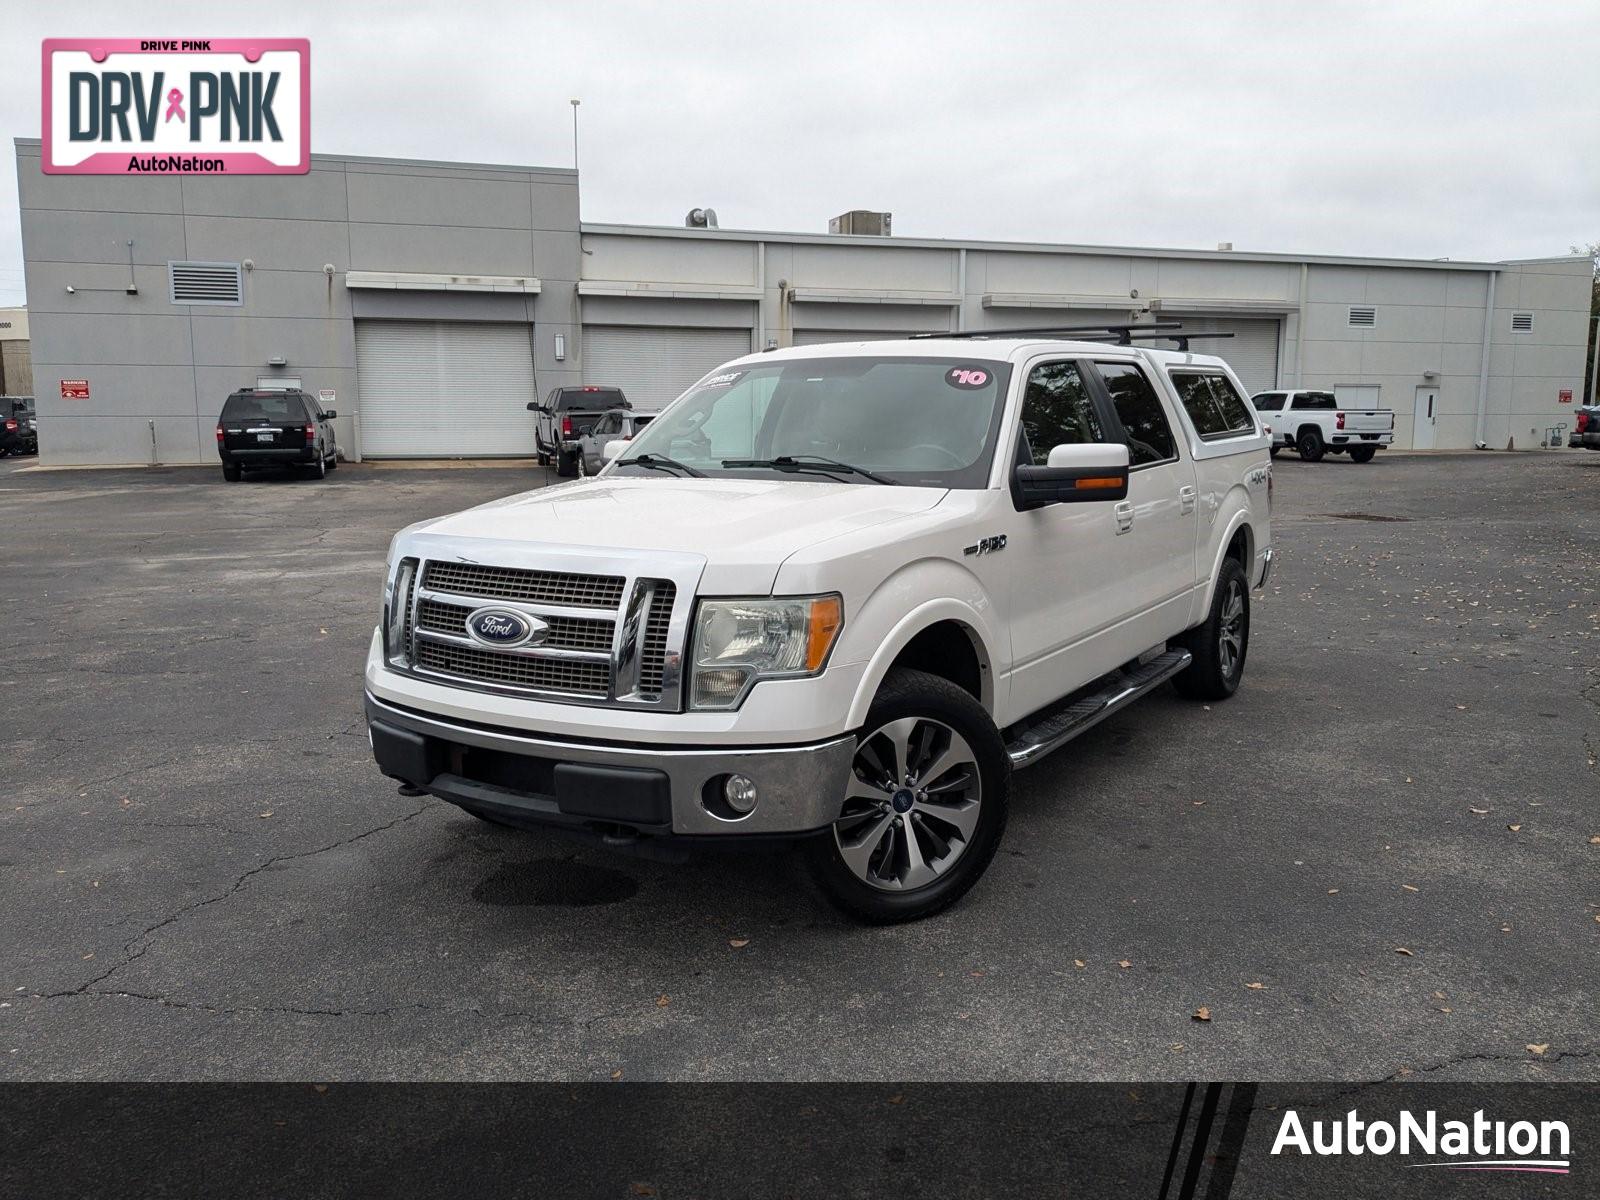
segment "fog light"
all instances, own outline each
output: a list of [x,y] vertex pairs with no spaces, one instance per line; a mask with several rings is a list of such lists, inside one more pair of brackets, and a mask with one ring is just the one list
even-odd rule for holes
[[755,808],[758,798],[758,790],[754,781],[742,775],[735,774],[728,777],[723,788],[724,798],[731,809],[740,814],[747,814]]

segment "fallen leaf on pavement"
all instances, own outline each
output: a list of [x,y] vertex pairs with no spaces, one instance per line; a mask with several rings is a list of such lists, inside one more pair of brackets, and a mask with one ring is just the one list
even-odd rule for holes
[[1469,811],[1478,815],[1487,815],[1492,809],[1484,808],[1469,807]]
[[1542,1056],[1549,1050],[1549,1043],[1535,1044],[1530,1043],[1525,1046],[1526,1050],[1536,1055]]
[[259,817],[263,819],[269,818],[273,816],[273,812],[270,810],[264,811],[258,814]]
[[[1078,959],[1074,959],[1073,962],[1075,968],[1081,969],[1085,968],[1086,964],[1084,960]],[[1600,916],[1595,919],[1600,920]]]
[[633,1183],[630,1189],[633,1195],[645,1197],[656,1196],[656,1190],[653,1186],[643,1183]]
[[1327,894],[1332,895],[1340,894],[1340,889],[1336,888],[1328,889]]
[[1421,890],[1413,885],[1405,884],[1401,885],[1404,890],[1415,893]]
[[1123,969],[1131,968],[1132,964],[1130,960],[1124,959],[1118,961],[1118,966]]
[[1600,836],[1594,836],[1589,839],[1589,844],[1594,845],[1600,845]]
[[1515,824],[1508,824],[1507,829],[1512,832],[1520,832],[1522,825],[1519,823]]
[[736,949],[742,948],[750,944],[750,939],[746,938],[729,939],[729,946]]
[[613,1080],[621,1079],[623,1072],[620,1068],[612,1072],[610,1076]]
[[661,994],[656,1000],[656,1006],[660,1008],[666,1008],[670,1003],[670,997],[666,994]]
[[1193,1015],[1193,1019],[1203,1022],[1209,1022],[1211,1019],[1211,1012],[1209,1008],[1205,1006],[1201,1006],[1194,1011]]
[[1410,949],[1403,947],[1395,947],[1395,953],[1406,956],[1414,956],[1413,953]]
[[1245,985],[1248,989],[1255,990],[1263,990],[1265,987],[1264,983],[1260,982],[1250,982]]
[[887,1103],[894,1105],[899,1105],[903,1104],[905,1099],[903,1094],[896,1094],[888,1099]]

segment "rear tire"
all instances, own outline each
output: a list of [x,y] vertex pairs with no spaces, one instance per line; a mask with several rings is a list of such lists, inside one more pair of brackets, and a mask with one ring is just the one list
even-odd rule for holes
[[1302,430],[1297,439],[1297,449],[1302,460],[1309,462],[1319,462],[1324,455],[1325,448],[1321,433],[1314,428]]
[[1172,680],[1180,695],[1192,700],[1213,701],[1226,699],[1235,693],[1241,680],[1248,648],[1249,628],[1249,587],[1244,568],[1236,559],[1227,558],[1219,572],[1211,607],[1206,620],[1176,641],[1193,654],[1193,662]]
[[969,693],[941,677],[898,668],[890,673],[873,701],[857,747],[851,782],[836,824],[803,844],[808,866],[820,889],[836,906],[866,923],[889,924],[925,918],[953,904],[980,879],[1000,845],[1007,819],[1011,765],[1000,733],[985,710]]
[[327,461],[327,471],[335,470],[339,465],[339,461],[336,449],[329,457]]
[[1377,448],[1370,446],[1351,447],[1348,452],[1353,463],[1364,464],[1371,461],[1376,456]]
[[236,464],[223,464],[223,474],[225,481],[232,482],[239,482],[242,477],[242,470],[240,466]]
[[324,478],[327,472],[327,460],[319,454],[316,464],[316,475],[319,479]]

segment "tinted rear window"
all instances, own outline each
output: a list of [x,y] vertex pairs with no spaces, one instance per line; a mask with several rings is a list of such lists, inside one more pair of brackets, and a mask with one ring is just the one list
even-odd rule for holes
[[224,420],[240,421],[257,420],[272,422],[304,422],[307,418],[306,408],[300,396],[295,393],[255,393],[229,396],[222,414]]
[[620,389],[610,388],[603,388],[595,390],[563,389],[557,401],[557,410],[576,409],[592,410],[619,407],[629,407],[629,403]]
[[1171,377],[1184,408],[1202,439],[1220,438],[1255,432],[1255,422],[1248,407],[1229,381],[1222,375],[1181,372],[1173,371]]
[[1337,400],[1333,393],[1323,392],[1311,392],[1297,395],[1293,400],[1290,408],[1301,410],[1334,410],[1337,406]]

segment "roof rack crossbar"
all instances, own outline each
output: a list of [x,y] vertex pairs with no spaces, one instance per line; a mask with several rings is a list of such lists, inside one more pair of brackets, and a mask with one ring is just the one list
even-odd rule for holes
[[999,337],[1008,337],[1021,334],[1107,334],[1118,335],[1127,330],[1181,329],[1181,322],[1173,320],[1139,324],[1123,324],[1071,326],[1057,325],[1008,329],[990,329],[955,332],[935,332],[917,333],[910,335],[911,340],[934,339],[977,339]]

